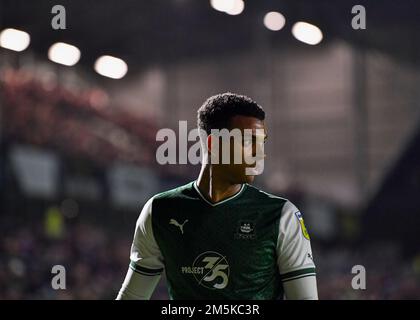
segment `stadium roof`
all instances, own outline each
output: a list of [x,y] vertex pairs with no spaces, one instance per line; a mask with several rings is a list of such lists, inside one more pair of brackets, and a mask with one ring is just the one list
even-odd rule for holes
[[[249,0],[245,1],[245,10],[239,15],[233,16],[214,10],[211,6],[209,0],[163,0],[143,1],[111,0],[85,0],[81,1],[67,0],[59,1],[67,10],[67,30],[53,30],[51,26],[52,13],[51,8],[58,3],[54,1],[0,0],[0,29],[11,27],[19,28],[30,33],[32,38],[31,49],[41,56],[46,56],[48,49],[54,42],[61,41],[70,43],[79,47],[82,53],[80,64],[91,68],[96,58],[103,54],[110,54],[123,58],[130,66],[131,70],[138,70],[156,63],[163,64],[196,57],[202,57],[253,50],[264,42],[278,49],[287,46],[305,46],[294,39],[290,33],[292,23],[301,20],[312,22],[320,27],[324,34],[324,43],[337,38],[386,51],[403,59],[414,61],[418,55],[420,22],[420,2],[413,0],[354,1],[350,0],[304,0],[282,1],[269,0],[263,1]],[[281,11],[286,18],[286,27],[277,33],[265,29],[262,21],[264,14],[273,10]],[[367,12],[367,30],[354,31],[351,26],[351,8],[356,4],[363,4]]]

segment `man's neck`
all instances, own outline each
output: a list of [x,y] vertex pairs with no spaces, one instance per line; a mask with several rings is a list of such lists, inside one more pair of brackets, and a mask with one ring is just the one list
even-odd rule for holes
[[219,171],[218,173],[217,167],[209,165],[203,165],[201,169],[200,173],[197,179],[197,186],[202,194],[202,195],[206,197],[210,202],[215,203],[219,202],[232,196],[239,192],[242,186],[241,184],[233,184],[222,177]]

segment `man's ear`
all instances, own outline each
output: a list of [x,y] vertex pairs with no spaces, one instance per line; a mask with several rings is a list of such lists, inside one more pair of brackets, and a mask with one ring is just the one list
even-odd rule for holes
[[212,134],[209,134],[207,137],[207,142],[206,140],[208,152],[211,153],[212,149]]

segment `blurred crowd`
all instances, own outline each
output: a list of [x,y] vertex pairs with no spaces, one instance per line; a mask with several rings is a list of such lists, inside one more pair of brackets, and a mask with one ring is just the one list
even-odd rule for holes
[[4,139],[52,148],[63,152],[85,157],[97,162],[106,163],[117,160],[151,164],[154,157],[155,134],[156,130],[154,122],[125,112],[123,108],[109,104],[108,94],[103,90],[97,88],[83,89],[69,88],[62,84],[55,81],[38,79],[34,73],[10,68],[5,68],[0,71],[0,104],[2,118],[7,119],[3,124],[1,133]]
[[[43,220],[24,223],[16,225],[10,219],[2,221],[1,228],[2,237],[0,243],[0,299],[114,299],[128,265],[129,242],[129,236],[112,236],[109,232],[93,225],[82,223],[68,224],[59,232],[51,232]],[[55,265],[63,265],[66,271],[66,290],[53,290],[51,283],[54,276],[51,269]]]
[[[351,247],[341,245],[335,248],[323,248],[315,243],[313,250],[317,268],[319,297],[322,299],[340,299],[351,300],[355,299],[372,300],[382,299],[389,300],[420,299],[420,255],[414,256],[404,257],[400,247],[392,243],[369,243]],[[366,278],[365,289],[354,289],[351,284],[360,285],[360,266],[364,268]]]
[[[72,221],[67,219],[58,232],[55,223],[46,219],[16,223],[12,218],[3,216],[1,225],[0,256],[0,299],[115,299],[127,270],[133,226],[128,224],[125,232],[115,232],[112,225],[100,226],[92,222]],[[317,244],[315,239],[312,245],[317,266],[319,297],[323,299],[418,299],[420,295],[420,257],[403,258],[398,247],[387,244],[370,245],[354,249],[342,247],[326,248]],[[51,271],[54,265],[63,265],[66,270],[66,290],[53,290],[51,283],[54,276]],[[366,290],[356,290],[352,288],[352,278],[356,275],[351,273],[353,265],[363,265],[366,270]],[[168,299],[164,277],[153,295],[153,299]]]

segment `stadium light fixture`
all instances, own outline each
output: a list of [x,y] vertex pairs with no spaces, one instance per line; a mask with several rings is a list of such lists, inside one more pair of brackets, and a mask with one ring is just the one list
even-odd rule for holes
[[322,31],[316,26],[312,24],[305,22],[298,22],[293,25],[292,29],[292,33],[295,38],[300,41],[310,45],[316,45],[322,41],[323,37]]
[[245,5],[244,1],[242,0],[210,0],[210,3],[213,8],[214,9],[218,11],[226,13],[230,15],[238,15],[243,12]]
[[227,14],[232,15],[238,15],[242,13],[245,7],[245,4],[243,0],[235,0],[234,7],[233,5],[232,9],[226,11]]
[[233,9],[235,1],[236,0],[210,0],[210,3],[212,7],[216,10],[221,12],[225,12]]
[[72,66],[76,64],[79,60],[81,55],[80,50],[76,47],[72,45],[63,42],[59,42],[52,45],[49,49],[48,54],[48,58],[52,61],[56,63],[68,66]]
[[96,72],[103,76],[115,79],[120,79],[125,76],[128,70],[127,64],[121,59],[109,55],[105,55],[98,58],[94,64],[94,68]]
[[0,34],[0,46],[7,49],[19,52],[25,50],[29,45],[30,41],[30,37],[28,33],[24,31],[19,30],[12,28],[8,28],[3,30]]
[[286,21],[284,16],[279,12],[272,11],[267,13],[264,18],[264,25],[270,30],[274,31],[278,31],[282,29],[285,25]]

